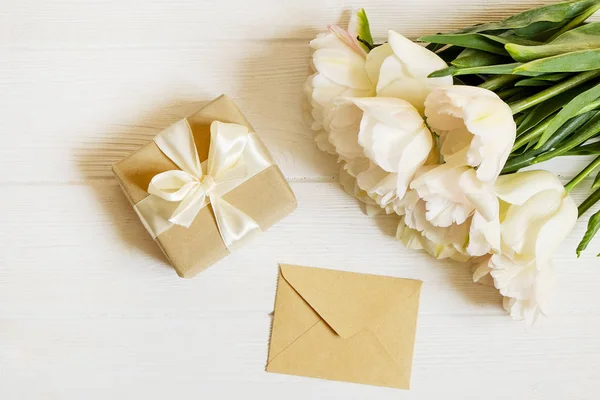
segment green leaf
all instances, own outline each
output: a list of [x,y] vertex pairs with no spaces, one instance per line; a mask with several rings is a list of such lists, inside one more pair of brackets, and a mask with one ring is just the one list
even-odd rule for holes
[[512,152],[516,152],[520,148],[528,143],[533,140],[537,141],[544,131],[551,123],[555,115],[550,115],[541,122],[537,123],[534,128],[529,130],[524,134],[520,134],[515,141],[514,146],[513,144]]
[[584,215],[587,211],[597,203],[600,201],[600,189],[594,191],[584,202],[579,205],[578,210],[578,216],[580,217]]
[[524,79],[520,81],[515,84],[515,87],[538,87],[551,86],[552,82],[547,81],[543,80],[539,80],[534,78],[527,78],[529,79]]
[[459,69],[456,67],[452,66],[450,67],[436,71],[432,73],[427,77],[432,78],[433,78],[449,76],[454,76],[454,73]]
[[591,187],[592,189],[596,189],[600,188],[600,171],[596,176],[593,183]]
[[583,13],[589,8],[599,3],[599,0],[579,0],[544,6],[526,11],[512,16],[502,21],[483,24],[472,27],[461,31],[463,33],[471,33],[504,30],[514,30],[517,35],[522,36],[531,36],[558,28],[565,24],[570,20]]
[[511,74],[515,67],[521,65],[517,63],[512,64],[505,64],[485,66],[478,67],[464,68],[457,68],[453,66],[433,73],[429,75],[429,78],[448,76],[448,75],[457,76],[463,75],[482,74],[502,75],[507,74]]
[[495,91],[506,86],[510,84],[514,81],[519,79],[519,76],[508,74],[503,75],[498,75],[491,78],[487,80],[483,83],[478,86],[488,90]]
[[527,75],[531,73],[579,72],[588,71],[599,69],[600,65],[600,48],[598,49],[576,51],[555,56],[540,59],[529,62],[516,67],[513,73]]
[[485,34],[479,34],[492,41],[502,44],[502,45],[515,44],[526,46],[532,46],[541,45],[544,43],[537,41],[531,40],[520,37],[513,34],[503,33],[499,35]]
[[562,141],[590,120],[595,114],[594,112],[589,112],[573,118],[566,123],[539,149],[531,149],[519,155],[511,155],[506,164],[503,170],[503,173],[508,173],[515,172],[532,164],[533,160],[539,155],[545,152],[553,149]]
[[452,65],[461,68],[466,68],[484,66],[492,65],[501,63],[505,60],[510,60],[509,58],[503,57],[499,55],[486,52],[479,50],[469,49],[465,49],[458,57],[451,62]]
[[565,73],[555,73],[551,74],[542,75],[535,77],[531,78],[523,79],[516,83],[515,86],[519,87],[520,86],[543,86],[550,85],[554,82],[558,82],[572,75],[571,74]]
[[[562,93],[547,100],[534,107],[523,122],[518,126],[517,135],[521,135],[536,126],[547,117],[559,110],[580,94],[582,90],[581,87],[576,87],[566,92]],[[586,89],[592,86],[591,85],[587,85]]]
[[596,114],[578,131],[563,142],[554,150],[536,157],[533,163],[537,163],[549,160],[555,157],[560,156],[567,152],[584,143],[600,133],[600,112],[596,112]]
[[488,38],[484,35],[478,34],[440,34],[422,37],[418,39],[419,41],[432,43],[453,45],[461,47],[480,50],[499,55],[508,55],[507,51],[504,48],[503,44]]
[[553,34],[546,42],[551,42],[559,36],[566,32],[576,28],[580,26],[585,23],[587,19],[593,16],[600,8],[600,2],[597,2],[597,4],[593,5],[563,26],[555,32]]
[[374,46],[374,42],[372,36],[368,19],[365,11],[362,7],[352,16],[349,25],[348,30],[350,35],[359,39],[360,44],[368,53]]
[[[554,119],[550,125],[545,131],[541,137],[536,148],[540,147],[569,119],[581,113],[582,109],[589,104],[600,98],[600,84],[596,84],[595,86],[581,93],[568,102]],[[569,94],[566,98],[567,98],[571,95]]]
[[581,114],[571,119],[558,129],[552,137],[544,144],[540,147],[534,150],[539,154],[556,149],[563,141],[577,131],[596,115],[596,111],[590,111]]
[[521,62],[526,62],[542,58],[550,57],[554,56],[582,50],[596,49],[600,48],[600,23],[597,22],[588,24],[564,33],[548,44],[538,45],[534,46],[511,43],[506,44],[505,48],[514,60]]
[[450,46],[436,53],[441,58],[448,63],[449,63],[457,58],[456,57],[464,50],[462,48],[455,46]]
[[593,172],[600,166],[600,157],[598,157],[593,161],[566,185],[565,186],[565,190],[568,192],[572,191],[572,189],[579,185],[582,182]]
[[533,79],[540,80],[542,80],[552,82],[558,82],[572,75],[568,73],[553,73],[549,74],[541,75]]
[[514,115],[532,107],[569,90],[582,85],[587,82],[591,81],[600,76],[600,70],[597,71],[593,71],[581,73],[571,77],[568,79],[561,82],[556,85],[546,89],[529,97],[514,103],[509,104]]
[[586,232],[582,240],[577,248],[577,256],[580,257],[581,253],[586,250],[589,244],[600,229],[600,211],[598,211],[590,218]]
[[429,50],[433,52],[436,52],[445,47],[447,45],[432,43],[430,43],[425,47]]
[[596,142],[591,144],[579,146],[563,154],[566,156],[581,156],[596,155],[600,155],[600,142]]
[[523,89],[518,87],[512,87],[514,88],[510,88],[497,92],[498,98],[499,96],[502,100],[506,100],[523,91]]

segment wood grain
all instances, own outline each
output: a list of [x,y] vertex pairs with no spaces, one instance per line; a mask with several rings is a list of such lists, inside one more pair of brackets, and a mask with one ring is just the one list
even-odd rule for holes
[[388,29],[394,29],[412,38],[425,34],[456,30],[479,23],[502,19],[531,7],[555,3],[551,0],[508,0],[504,1],[476,0],[380,0],[372,1],[348,0],[262,1],[222,0],[217,8],[212,2],[152,0],[85,0],[22,0],[13,4],[8,10],[12,48],[31,49],[98,48],[183,47],[227,40],[245,40],[310,39],[331,23],[347,24],[351,10],[364,7],[369,17],[374,35],[386,38]]
[[[193,0],[9,0],[0,5],[0,332],[0,399],[311,399],[507,399],[550,400],[598,398],[600,302],[597,241],[578,261],[573,252],[586,227],[584,217],[556,254],[559,288],[549,317],[530,329],[504,315],[496,290],[472,283],[469,267],[406,250],[393,237],[397,221],[389,216],[370,218],[334,183],[338,168],[334,159],[318,151],[301,116],[302,85],[308,73],[309,40],[331,23],[347,24],[350,9],[366,7],[376,37],[384,39],[390,27],[411,38],[501,18],[553,0],[387,0],[219,1]],[[271,150],[298,197],[299,209],[248,246],[191,280],[178,279],[144,229],[111,175],[108,167],[148,141],[162,129],[223,92],[234,97]],[[424,280],[411,391],[403,391],[264,373],[279,262],[419,279]],[[586,157],[556,160],[548,165],[565,180],[590,160]],[[583,200],[587,183],[573,195],[578,203]]]
[[[586,368],[596,368],[600,352],[595,333],[600,320],[600,294],[592,283],[597,281],[597,269],[590,254],[580,261],[574,261],[573,248],[584,227],[578,227],[564,244],[556,260],[561,286],[551,317],[530,330],[505,316],[495,290],[472,282],[468,268],[452,262],[434,261],[419,252],[408,251],[392,238],[397,220],[387,215],[369,219],[335,183],[292,183],[300,206],[292,216],[269,230],[251,245],[210,268],[194,280],[181,280],[167,265],[115,183],[96,182],[91,185],[4,185],[3,206],[13,211],[0,219],[0,360],[0,377],[12,384],[0,386],[1,398],[74,398],[89,391],[89,398],[140,396],[153,399],[172,393],[186,397],[193,393],[215,393],[214,398],[229,398],[245,391],[270,398],[285,396],[289,398],[397,398],[397,391],[263,373],[279,261],[424,280],[414,366],[413,391],[402,394],[403,398],[439,398],[444,392],[451,398],[477,398],[467,387],[482,390],[497,385],[498,380],[510,379],[510,386],[502,385],[487,397],[500,400],[511,393],[527,394],[529,399],[546,399],[580,392],[582,398],[597,386]],[[556,392],[553,382],[564,382]]]
[[[0,182],[66,182],[111,178],[110,166],[152,139],[162,129],[197,110],[201,105],[223,93],[233,97],[269,147],[288,179],[330,180],[337,175],[337,166],[333,158],[319,151],[313,142],[314,133],[308,128],[302,114],[302,86],[308,74],[309,48],[305,42],[246,42],[244,51],[234,42],[206,44],[196,48],[160,50],[136,49],[14,51],[11,59],[15,67],[8,70],[10,83],[0,97],[4,118],[0,120],[0,131],[10,137],[10,146],[0,146]],[[589,162],[589,157],[576,157],[551,163],[550,168],[560,175],[573,176]]]

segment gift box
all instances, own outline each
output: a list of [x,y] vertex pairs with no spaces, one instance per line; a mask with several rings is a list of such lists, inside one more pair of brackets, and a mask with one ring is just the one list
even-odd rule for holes
[[297,204],[291,188],[250,124],[233,101],[224,94],[189,117],[178,122],[158,134],[154,140],[113,166],[113,172],[139,217],[180,277],[192,277],[245,244],[258,233],[265,230],[292,212]]

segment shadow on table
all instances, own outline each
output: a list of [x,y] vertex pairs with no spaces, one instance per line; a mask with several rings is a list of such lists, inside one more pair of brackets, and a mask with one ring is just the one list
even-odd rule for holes
[[74,148],[72,157],[85,182],[92,188],[105,213],[110,216],[112,223],[119,238],[126,246],[138,249],[166,267],[171,268],[160,250],[146,230],[113,176],[111,166],[144,145],[150,142],[155,135],[178,120],[192,114],[209,101],[200,102],[183,102],[177,101],[167,102],[165,106],[148,112],[146,116],[130,123],[107,125],[105,134],[90,143],[83,148]]
[[305,116],[303,107],[305,102],[304,85],[310,73],[310,39],[319,33],[311,28],[299,28],[287,33],[283,37],[301,38],[269,41],[258,47],[259,51],[249,54],[239,63],[234,78],[240,93],[248,93],[248,98],[235,99],[282,168],[284,175],[292,180],[332,180],[337,173],[335,158],[319,150],[314,141],[314,133],[310,128]]

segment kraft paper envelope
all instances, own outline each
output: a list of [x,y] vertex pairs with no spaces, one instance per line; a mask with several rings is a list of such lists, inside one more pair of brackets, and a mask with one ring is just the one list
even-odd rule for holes
[[280,270],[267,368],[267,372],[273,372],[405,389],[409,389],[421,281],[288,265],[281,265]]

